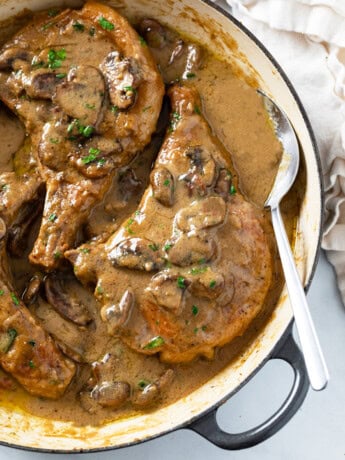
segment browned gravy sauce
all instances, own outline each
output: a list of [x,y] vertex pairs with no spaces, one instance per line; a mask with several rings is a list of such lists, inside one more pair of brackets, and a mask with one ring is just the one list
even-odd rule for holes
[[[273,182],[281,152],[281,146],[276,138],[261,101],[255,90],[238,77],[232,66],[206,53],[202,67],[192,79],[202,98],[203,111],[215,133],[231,155],[239,180],[242,193],[258,207],[262,207]],[[58,338],[63,336],[68,346],[82,355],[86,363],[92,363],[108,352],[117,357],[117,366],[114,370],[114,380],[126,380],[135,386],[140,380],[152,381],[169,367],[159,361],[158,356],[146,356],[133,352],[119,340],[107,334],[106,327],[99,317],[99,306],[91,293],[72,280],[69,286],[71,293],[79,297],[88,307],[94,319],[93,325],[83,329],[62,318],[41,298],[29,308],[40,320],[44,328]],[[175,370],[175,378],[165,394],[162,404],[168,404],[188,394],[206,382],[228,364],[248,343],[267,319],[275,306],[282,287],[282,278],[277,256],[275,262],[275,278],[262,313],[245,334],[217,351],[215,359],[211,361],[200,358],[189,364],[168,365]],[[87,413],[80,405],[77,396],[87,377],[86,366],[82,366],[62,399],[52,401],[30,396],[18,386],[12,391],[0,390],[0,404],[14,404],[28,412],[42,417],[72,421],[79,425],[94,424],[130,415],[134,411],[128,406],[115,411],[99,407],[94,414]],[[110,228],[114,230],[137,209],[141,197],[147,185],[152,163],[157,153],[161,140],[157,135],[142,154],[135,159],[131,165],[141,183],[139,190],[129,203],[123,208],[116,177],[113,186],[101,204],[97,206],[90,216],[87,228],[89,235],[97,235]],[[11,171],[11,157],[23,141],[24,134],[20,123],[1,107],[0,116],[0,137],[2,141],[2,149],[0,157],[0,171]],[[303,186],[301,179],[284,204],[284,213],[291,238],[293,234],[295,217],[298,213]],[[11,264],[18,292],[22,292],[34,269],[27,261],[28,250],[20,259],[12,257]],[[275,254],[270,222],[267,214],[265,229],[271,241],[272,249]],[[112,206],[115,213],[105,212]]]

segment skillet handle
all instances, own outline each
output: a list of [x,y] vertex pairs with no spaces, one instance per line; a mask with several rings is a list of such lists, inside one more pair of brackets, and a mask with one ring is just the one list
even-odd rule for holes
[[222,430],[219,426],[216,419],[217,408],[213,410],[205,416],[189,425],[188,428],[198,433],[217,446],[229,450],[236,450],[248,448],[262,442],[272,436],[284,426],[293,416],[301,406],[305,398],[309,388],[309,382],[303,357],[290,332],[286,340],[278,350],[274,352],[270,359],[281,359],[289,363],[292,367],[294,371],[294,381],[291,391],[282,405],[270,418],[258,426],[241,433],[228,433]]

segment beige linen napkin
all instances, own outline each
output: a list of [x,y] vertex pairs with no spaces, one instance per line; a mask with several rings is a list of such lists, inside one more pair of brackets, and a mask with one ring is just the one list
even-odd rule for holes
[[328,258],[336,270],[340,292],[345,304],[345,0],[226,0],[232,8],[232,13],[258,37],[283,67],[296,89],[304,105],[313,127],[319,147],[324,175],[326,198],[326,208],[325,223],[322,246],[326,251]]

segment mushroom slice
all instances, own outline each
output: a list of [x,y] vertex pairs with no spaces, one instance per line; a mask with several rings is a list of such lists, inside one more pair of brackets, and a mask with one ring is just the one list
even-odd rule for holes
[[92,320],[89,312],[83,304],[65,291],[62,280],[53,275],[49,275],[45,281],[45,291],[48,302],[54,309],[64,317],[78,325],[83,326],[89,324]]
[[36,300],[43,281],[43,276],[42,274],[38,272],[33,275],[30,280],[23,294],[23,300],[26,305],[30,305],[34,303]]
[[6,49],[0,54],[0,70],[4,70],[12,68],[16,60],[17,61],[23,61],[30,62],[32,58],[33,54],[28,50],[22,49],[24,48],[15,47],[11,47]]
[[206,197],[208,198],[193,202],[190,206],[180,210],[176,216],[176,224],[178,228],[184,232],[188,232],[198,230],[218,225],[224,222],[226,211],[226,204],[223,198],[219,197]]
[[56,94],[54,98],[54,102],[61,107],[65,114],[76,119],[84,126],[95,126],[99,118],[100,113],[104,97],[105,87],[104,80],[100,72],[95,67],[80,65],[71,69],[68,74],[66,81],[59,85],[56,89]]
[[153,194],[156,199],[165,206],[170,207],[174,204],[174,179],[172,175],[169,170],[163,167],[158,167],[153,170],[150,176],[150,179],[153,191]]
[[115,265],[131,269],[150,271],[160,270],[164,265],[165,262],[159,249],[152,241],[142,238],[129,238],[119,243],[113,250],[109,252],[108,256],[111,262]]
[[117,409],[125,404],[129,400],[131,391],[130,385],[126,382],[120,381],[112,381],[110,382],[106,381],[96,385],[91,392],[91,396],[101,406],[113,409]]
[[141,390],[137,390],[133,395],[131,400],[133,405],[138,408],[145,408],[154,404],[162,396],[162,392],[172,381],[174,377],[174,372],[172,369],[168,369],[154,382],[147,385]]
[[146,291],[151,293],[156,300],[157,304],[177,314],[183,309],[183,299],[184,293],[190,282],[181,276],[168,270],[166,270],[155,275],[146,289]]
[[214,191],[219,195],[226,201],[227,201],[231,193],[232,177],[231,173],[228,169],[222,168],[219,172],[217,180],[215,186]]
[[208,236],[194,235],[190,236],[182,233],[178,238],[166,246],[171,247],[168,251],[168,260],[175,265],[182,267],[188,266],[202,262],[207,262],[212,259],[216,252],[216,246],[214,240]]
[[224,279],[223,275],[214,272],[210,269],[209,269],[200,274],[197,279],[193,279],[189,287],[189,291],[195,296],[213,300],[220,296],[224,288]]
[[142,77],[138,63],[135,58],[129,57],[123,58],[118,51],[112,51],[106,58],[100,67],[103,74],[106,80],[108,88],[110,100],[113,105],[119,109],[125,110],[134,104],[136,99],[137,89],[142,81]]
[[132,289],[127,289],[122,296],[119,302],[115,304],[108,306],[103,307],[101,311],[101,316],[103,321],[107,322],[108,326],[108,331],[111,335],[115,334],[117,329],[123,325],[125,325],[128,320],[132,310],[135,304],[135,297],[134,293]]
[[166,35],[166,31],[162,25],[158,22],[153,19],[149,18],[144,18],[141,22],[139,26],[139,30],[144,36],[146,41],[150,47],[160,49],[164,48],[167,42]]
[[56,91],[57,86],[61,81],[54,72],[43,69],[39,69],[30,73],[30,77],[24,81],[24,87],[26,91],[27,96],[31,98],[42,99],[52,99]]

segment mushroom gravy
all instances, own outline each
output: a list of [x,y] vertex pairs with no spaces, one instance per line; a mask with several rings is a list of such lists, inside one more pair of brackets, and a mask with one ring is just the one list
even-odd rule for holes
[[[0,390],[1,404],[12,404],[42,417],[73,421],[77,424],[95,424],[121,417],[129,416],[135,410],[145,410],[138,400],[146,390],[146,395],[152,391],[163,389],[155,403],[168,404],[186,395],[204,383],[230,362],[247,344],[272,311],[278,299],[282,286],[282,278],[268,215],[262,208],[273,181],[281,153],[281,146],[276,138],[260,98],[254,89],[241,79],[231,65],[217,59],[205,50],[154,23],[139,21],[135,25],[144,38],[140,45],[150,49],[163,75],[165,83],[169,84],[179,78],[187,88],[196,88],[202,100],[196,109],[204,114],[215,135],[230,154],[228,163],[231,170],[233,195],[244,195],[252,204],[264,230],[272,257],[272,278],[267,296],[259,314],[249,327],[230,343],[217,349],[214,359],[198,357],[187,363],[162,362],[156,354],[140,354],[124,340],[108,333],[106,323],[101,318],[103,287],[97,283],[96,300],[90,289],[79,284],[68,262],[55,268],[54,276],[50,274],[44,282],[44,288],[34,289],[46,275],[45,270],[39,270],[28,260],[41,225],[39,216],[31,221],[25,237],[26,248],[12,248],[9,258],[16,289],[40,324],[51,335],[62,351],[76,363],[76,374],[63,396],[55,401],[29,395],[13,380],[4,374],[2,378],[4,389]],[[101,245],[122,226],[131,238],[137,236],[131,228],[142,197],[149,184],[152,167],[165,135],[180,119],[173,113],[169,120],[169,103],[165,101],[151,141],[128,165],[117,167],[110,185],[100,200],[87,215],[81,231],[76,234],[72,247],[80,246],[84,256],[89,254],[88,240],[93,240]],[[7,133],[8,139],[1,158],[1,173],[11,170],[11,161],[23,138],[23,130],[18,121],[2,111],[0,117],[0,134]],[[107,386],[98,386],[99,397],[106,401],[101,405],[89,398],[85,391],[93,362],[93,378],[101,382],[117,381],[117,398],[125,403],[116,408],[107,399]],[[294,189],[284,204],[284,211],[291,238],[301,196]],[[145,271],[131,271],[122,279],[125,284],[134,279],[137,290],[144,290],[152,274],[148,275]],[[76,20],[79,25],[73,32],[80,42],[91,40],[88,30],[92,27]],[[151,240],[153,254],[158,252],[159,235],[165,229],[151,228],[154,216],[147,223],[151,233],[158,235]],[[236,254],[236,248],[224,245],[221,250],[222,266],[226,272],[227,258]],[[202,306],[208,302],[204,300],[191,310],[192,321],[198,319]],[[111,116],[118,117],[118,105],[109,103]],[[206,269],[204,260],[201,264],[193,263],[192,269],[201,272]],[[226,240],[227,227],[222,226],[217,237]],[[52,16],[50,11],[38,17],[37,22],[45,21]],[[201,325],[193,327],[195,335],[206,333]],[[140,108],[146,112],[151,111],[150,103]],[[19,159],[15,155],[12,168],[18,167]],[[159,346],[160,335],[156,335],[154,346]],[[126,403],[130,396],[137,405]],[[148,404],[146,410],[155,409],[155,405]],[[46,215],[47,220],[55,220],[50,213]],[[161,46],[160,40],[166,40],[166,46]],[[88,145],[87,149],[100,149]]]

